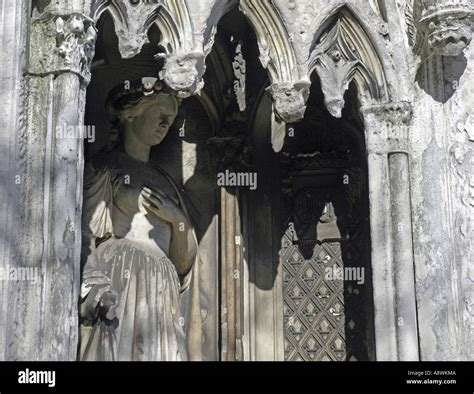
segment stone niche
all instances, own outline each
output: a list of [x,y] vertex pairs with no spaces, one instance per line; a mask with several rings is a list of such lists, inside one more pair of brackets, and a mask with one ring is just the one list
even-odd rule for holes
[[[112,147],[120,137],[106,115],[106,98],[113,87],[145,77],[157,78],[182,104],[167,139],[151,151],[151,160],[172,176],[184,197],[199,245],[199,271],[193,288],[200,302],[192,321],[199,324],[200,360],[366,359],[377,360],[472,360],[474,331],[472,246],[473,194],[472,172],[474,56],[471,40],[473,11],[471,0],[333,0],[116,0],[38,0],[30,2],[1,2],[2,85],[5,91],[1,123],[1,212],[0,268],[29,268],[39,273],[37,282],[0,281],[0,360],[75,360],[79,342],[78,301],[81,290],[81,225],[85,166]],[[358,316],[358,306],[342,300],[356,289],[350,283],[322,282],[322,267],[331,260],[340,266],[362,250],[370,282],[363,290],[366,301]],[[356,150],[361,193],[348,193],[347,201],[361,201],[363,213],[358,224],[344,225],[341,198],[321,189],[331,187],[346,175],[357,180],[357,171],[347,175],[344,160],[352,160]],[[221,173],[257,174],[257,190],[218,182]],[[94,140],[60,138],[56,132],[62,126],[94,126]],[[364,235],[355,249],[344,244],[361,224]],[[300,220],[294,228],[290,225],[292,214]],[[350,337],[361,326],[365,334]]]
[[[204,339],[203,340],[203,360],[214,360],[218,359],[217,328],[218,309],[217,300],[218,279],[217,222],[218,205],[215,172],[206,142],[215,135],[214,126],[200,98],[195,96],[183,100],[176,120],[164,142],[152,150],[150,160],[169,174],[177,184],[183,186],[186,205],[194,226],[200,247],[202,262],[200,273]],[[97,22],[98,36],[95,56],[92,64],[91,81],[87,91],[85,118],[86,125],[96,125],[96,137],[94,143],[85,142],[86,163],[90,160],[104,155],[120,138],[110,123],[105,110],[107,93],[115,86],[128,83],[146,76],[150,77],[157,76],[164,65],[155,58],[161,33],[154,25],[147,33],[149,42],[143,45],[139,53],[129,59],[123,59],[119,51],[118,38],[115,32],[114,22],[109,13],[104,13]]]

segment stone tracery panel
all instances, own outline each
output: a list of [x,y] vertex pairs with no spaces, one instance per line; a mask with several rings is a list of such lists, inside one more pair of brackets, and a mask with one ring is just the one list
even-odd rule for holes
[[156,59],[164,59],[164,65],[160,73],[160,77],[183,98],[196,94],[203,88],[203,78],[206,68],[205,61],[212,48],[216,31],[216,26],[220,18],[230,9],[236,5],[234,1],[203,0],[199,1],[173,0],[139,1],[131,0],[127,1],[106,0],[95,3],[93,10],[93,16],[96,21],[104,11],[108,11],[113,16],[117,35],[119,39],[119,48],[123,58],[131,58],[139,53],[144,44],[148,42],[147,32],[154,23],[160,30],[161,38],[157,51]]

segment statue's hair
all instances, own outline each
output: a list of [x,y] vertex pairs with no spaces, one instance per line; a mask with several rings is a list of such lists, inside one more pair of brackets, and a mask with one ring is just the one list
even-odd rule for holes
[[139,114],[149,105],[153,103],[159,103],[161,98],[165,97],[169,97],[173,98],[176,104],[177,111],[182,100],[165,87],[163,83],[159,82],[157,78],[145,77],[142,79],[118,86],[111,90],[108,95],[106,102],[106,109],[109,120],[113,128],[120,132],[120,124],[131,114]]

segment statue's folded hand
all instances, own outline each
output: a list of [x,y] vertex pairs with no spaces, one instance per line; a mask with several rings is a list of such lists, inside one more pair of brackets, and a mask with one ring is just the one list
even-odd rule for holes
[[141,193],[143,204],[147,209],[162,219],[172,224],[187,223],[187,218],[180,206],[164,193],[145,186],[142,190]]

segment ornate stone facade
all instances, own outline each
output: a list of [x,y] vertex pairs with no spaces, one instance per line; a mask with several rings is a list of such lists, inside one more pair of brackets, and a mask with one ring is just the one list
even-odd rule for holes
[[[0,61],[4,91],[1,143],[2,229],[0,269],[34,268],[39,276],[37,282],[0,280],[0,360],[74,360],[77,355],[79,327],[77,305],[81,283],[81,226],[84,164],[90,151],[99,151],[113,139],[106,134],[110,127],[103,111],[106,93],[113,87],[144,76],[159,78],[183,103],[175,123],[177,131],[156,154],[156,160],[185,188],[200,247],[200,290],[203,360],[276,360],[306,358],[327,359],[320,349],[328,349],[329,358],[345,357],[342,339],[330,335],[332,343],[323,343],[316,330],[329,328],[321,320],[305,338],[305,344],[285,343],[284,332],[303,328],[285,326],[291,290],[285,280],[285,262],[280,264],[281,230],[278,225],[285,200],[282,154],[291,154],[303,163],[310,156],[318,163],[311,171],[295,166],[308,183],[337,166],[337,146],[353,146],[345,153],[362,155],[367,178],[367,233],[370,243],[371,288],[374,353],[366,349],[377,360],[472,360],[474,272],[472,239],[473,201],[473,118],[474,54],[471,42],[474,11],[471,0],[122,0],[34,0],[30,2],[4,2],[0,7],[3,30],[0,40],[7,54]],[[258,192],[216,185],[216,172],[257,173]],[[89,120],[98,129],[97,144],[91,148],[79,138],[64,138],[57,131],[69,127],[80,131]],[[332,140],[338,128],[348,131],[341,140]],[[307,285],[298,268],[293,282]],[[349,316],[331,323],[350,324]],[[333,249],[335,259],[343,258]]]

